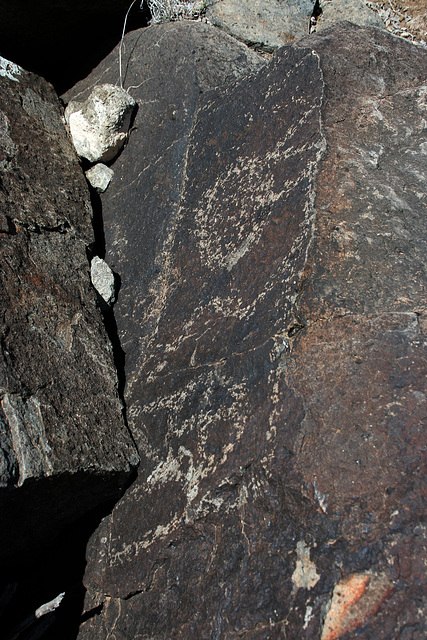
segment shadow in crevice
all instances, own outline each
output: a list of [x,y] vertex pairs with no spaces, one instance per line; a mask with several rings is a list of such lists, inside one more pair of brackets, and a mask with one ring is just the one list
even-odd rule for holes
[[316,0],[314,5],[313,7],[313,11],[310,18],[309,25],[309,34],[314,33],[316,30],[316,26],[319,18],[322,14],[323,12],[321,7],[320,6],[320,0]]
[[[1,636],[6,640],[32,640],[39,637],[45,640],[76,640],[81,622],[85,590],[83,583],[83,577],[86,563],[85,554],[88,541],[103,519],[111,512],[117,500],[110,500],[71,524],[47,547],[38,551],[31,559],[27,559],[20,564],[15,562],[12,571],[2,574],[2,580],[0,584],[0,600],[7,600],[3,613],[0,617]],[[39,618],[34,615],[40,606],[54,599],[61,593],[66,593],[58,609]]]
[[85,622],[99,614],[100,614],[104,606],[104,603],[101,603],[101,604],[85,612],[81,617],[81,624]]
[[[79,3],[53,2],[46,0],[31,3],[27,0],[14,0],[14,2],[0,2],[2,14],[0,24],[1,55],[50,81],[60,96],[89,74],[112,50],[120,42],[126,13],[131,1],[122,3],[116,2],[104,7],[101,2],[95,3]],[[147,4],[136,2],[129,15],[125,31],[146,27],[151,18]]]
[[[98,292],[96,292],[98,305],[102,314],[104,326],[111,344],[118,380],[118,392],[123,408],[122,412],[125,424],[129,431],[128,426],[124,393],[126,381],[125,366],[125,353],[121,345],[113,307],[107,305]],[[93,216],[92,221],[94,233],[94,244],[89,248],[88,255],[89,262],[95,255],[105,260],[106,252],[106,244],[103,220],[101,196],[93,188],[89,186],[91,197],[91,201]],[[121,277],[118,273],[114,272],[116,299],[121,287]]]
[[89,250],[88,255],[89,261],[96,255],[105,260],[105,253],[106,249],[105,236],[102,213],[102,202],[99,193],[89,185],[90,195],[92,210],[92,223],[94,234],[94,243]]
[[[124,392],[126,380],[125,367],[125,353],[120,342],[117,325],[113,309],[103,309],[104,325],[111,343],[113,352],[114,362],[116,367],[118,379],[118,390],[119,396],[123,404],[123,412],[126,426],[127,426],[126,411],[126,406],[124,400]],[[116,282],[119,278],[119,275],[115,274]]]

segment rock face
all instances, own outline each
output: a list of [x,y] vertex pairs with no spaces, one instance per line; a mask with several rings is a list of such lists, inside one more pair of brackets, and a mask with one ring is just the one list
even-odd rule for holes
[[94,242],[90,201],[87,185],[64,127],[59,102],[51,86],[41,79],[15,66],[2,63],[0,82],[0,344],[0,505],[2,516],[0,551],[2,564],[47,543],[63,525],[102,502],[118,495],[138,460],[137,452],[123,420],[121,403],[117,391],[117,377],[111,348],[96,301],[96,294],[90,282],[88,254]]
[[[288,638],[421,638],[425,635],[423,509],[425,385],[425,246],[426,52],[376,29],[362,29],[346,24],[281,49],[267,66],[238,81],[230,81],[224,62],[221,76],[204,81],[207,65],[219,66],[220,47],[203,48],[204,26],[167,26],[131,36],[139,77],[129,62],[130,84],[141,85],[138,101],[146,100],[144,119],[135,121],[138,136],[115,165],[115,180],[103,197],[108,261],[123,275],[123,287],[115,313],[126,356],[129,423],[144,460],[137,480],[93,536],[88,549],[86,609],[98,607],[81,627],[80,640],[98,639],[113,633],[118,639],[245,638],[254,640]],[[109,60],[88,79],[88,90],[109,68]],[[119,218],[125,202],[127,217]]]

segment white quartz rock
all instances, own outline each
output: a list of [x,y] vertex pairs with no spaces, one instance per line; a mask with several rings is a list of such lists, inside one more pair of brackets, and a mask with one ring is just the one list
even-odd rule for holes
[[125,90],[110,84],[103,84],[95,87],[86,101],[82,103],[73,101],[69,103],[65,111],[65,118],[69,128],[73,143],[79,156],[93,162],[108,162],[115,158],[125,143],[133,111],[136,105],[135,101]]
[[91,279],[93,285],[103,300],[110,307],[115,301],[116,292],[115,287],[115,279],[114,274],[106,262],[97,256],[95,256],[91,262]]

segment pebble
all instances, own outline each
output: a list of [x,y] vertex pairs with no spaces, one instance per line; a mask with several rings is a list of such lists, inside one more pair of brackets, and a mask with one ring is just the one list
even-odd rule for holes
[[92,283],[100,296],[104,304],[107,308],[112,306],[114,304],[116,296],[116,290],[114,274],[106,262],[96,255],[91,262],[91,277]]
[[95,188],[98,193],[102,193],[106,190],[109,185],[114,174],[114,171],[104,164],[102,163],[98,163],[92,167],[87,171],[85,175],[91,186]]

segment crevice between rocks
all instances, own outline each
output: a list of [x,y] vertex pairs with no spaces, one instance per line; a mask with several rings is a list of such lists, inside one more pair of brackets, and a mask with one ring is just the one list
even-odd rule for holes
[[322,14],[323,12],[321,7],[320,6],[320,2],[321,1],[317,0],[316,1],[314,5],[312,14],[310,18],[309,23],[308,33],[310,34],[316,32],[317,23],[319,18]]
[[[113,307],[105,304],[102,300],[100,295],[96,292],[99,308],[101,312],[104,326],[112,348],[113,358],[117,374],[118,384],[118,393],[122,406],[122,414],[124,422],[136,449],[138,452],[138,448],[129,428],[124,393],[126,383],[125,364],[125,353],[121,345]],[[103,218],[102,213],[102,201],[95,189],[89,185],[92,209],[92,221],[94,236],[94,244],[88,250],[88,259],[89,263],[94,256],[98,256],[105,260],[106,247]],[[121,285],[121,279],[120,274],[114,272],[117,296]]]

